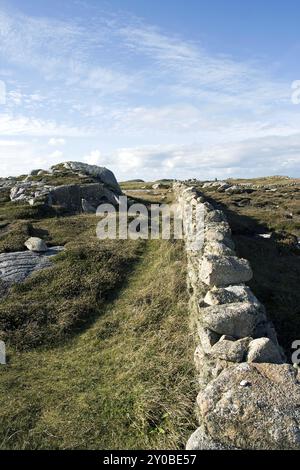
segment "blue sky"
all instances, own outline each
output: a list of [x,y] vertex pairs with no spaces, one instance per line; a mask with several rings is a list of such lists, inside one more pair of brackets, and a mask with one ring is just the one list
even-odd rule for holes
[[299,26],[300,4],[298,0],[277,1],[199,0],[108,0],[57,1],[41,0],[0,0],[0,79],[6,90],[5,100],[0,98],[0,176],[24,173],[35,167],[46,168],[62,160],[78,160],[110,167],[119,179],[175,177],[222,178],[233,176],[247,177],[274,174],[300,176],[300,106],[292,103],[292,83],[300,78],[299,62],[300,44]]

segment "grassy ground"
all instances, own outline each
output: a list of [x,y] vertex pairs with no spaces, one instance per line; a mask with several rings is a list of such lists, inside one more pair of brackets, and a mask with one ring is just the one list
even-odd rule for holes
[[[8,338],[9,361],[7,366],[1,366],[0,393],[3,398],[0,411],[0,449],[182,449],[189,434],[195,429],[194,402],[196,391],[192,359],[194,346],[190,333],[185,278],[185,257],[181,242],[163,241],[125,242],[112,241],[108,243],[92,240],[95,228],[95,217],[82,215],[67,217],[53,217],[46,219],[30,219],[31,229],[52,244],[66,244],[66,253],[59,256],[54,268],[39,273],[21,287],[17,287],[2,303],[3,321],[7,321],[7,317],[16,321],[5,327],[11,332]],[[36,333],[28,336],[26,328]]]
[[[296,246],[297,236],[300,236],[300,187],[283,185],[281,180],[282,185],[276,192],[272,193],[260,190],[251,194],[231,195],[218,192],[214,190],[204,190],[205,194],[214,201],[219,203],[227,215],[232,229],[238,255],[249,260],[255,275],[249,284],[257,296],[265,306],[269,316],[275,324],[280,343],[284,348],[289,360],[292,352],[291,345],[293,341],[300,338],[300,292],[298,287],[300,276],[300,250]],[[266,232],[272,232],[272,239],[263,239],[255,235]],[[292,219],[287,218],[285,214],[292,214]]]

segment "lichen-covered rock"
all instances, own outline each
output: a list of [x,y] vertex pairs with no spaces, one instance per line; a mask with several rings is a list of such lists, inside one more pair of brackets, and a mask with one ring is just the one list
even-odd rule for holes
[[234,286],[229,286],[225,288],[213,288],[212,290],[208,291],[204,299],[204,302],[209,305],[217,305],[238,302],[250,302],[255,304],[259,306],[261,305],[257,298],[255,297],[250,288],[244,285],[232,285]]
[[94,214],[96,213],[96,208],[85,199],[82,199],[81,203],[82,207],[82,211],[85,213]]
[[224,213],[222,211],[218,210],[213,210],[215,211],[208,211],[205,216],[205,222],[206,224],[215,223],[226,222],[226,217]]
[[50,191],[51,204],[58,205],[72,211],[82,211],[82,200],[85,199],[88,203],[88,204],[97,208],[102,203],[110,203],[116,205],[118,204],[118,198],[114,192],[106,188],[103,183],[90,183],[92,184],[78,185],[79,184],[71,185],[62,185]]
[[261,320],[261,312],[259,308],[253,304],[248,302],[240,302],[229,304],[212,306],[200,309],[200,315],[199,322],[205,327],[221,335],[229,335],[238,338],[243,338],[252,335],[257,323]]
[[206,243],[204,247],[204,255],[229,256],[235,256],[235,254],[234,250],[220,241],[212,241],[207,243]]
[[[272,450],[281,449],[300,449],[300,386],[297,377],[297,372],[293,367],[286,364],[282,365],[268,364],[248,364],[242,363],[223,370],[220,375],[209,384],[198,396],[197,400],[200,412],[201,418],[209,436],[220,443],[244,449],[268,449]],[[246,381],[248,386],[240,385]]]
[[228,339],[230,338],[223,335],[217,343],[215,343],[211,349],[210,353],[212,356],[222,360],[239,363],[245,360],[249,344],[253,338],[248,337],[237,340]]
[[249,263],[247,260],[238,258],[233,256],[227,256],[221,257],[214,255],[204,255],[201,264],[199,276],[200,280],[206,284],[212,286],[227,286],[231,284],[237,284],[249,281],[252,277],[252,271]]
[[[207,237],[207,233],[211,234],[213,232],[219,233],[223,234],[224,237],[230,237],[231,235],[231,230],[229,225],[228,222],[223,221],[219,222],[209,222],[206,220],[205,223],[205,228],[206,238],[209,242],[210,239],[208,235]],[[206,218],[210,216],[208,214],[215,214],[216,211],[211,211],[213,212],[209,212],[205,217]]]
[[203,351],[207,354],[209,354],[213,345],[219,341],[220,337],[220,335],[213,331],[203,327],[202,325],[198,323],[198,329],[197,327],[198,334]]
[[225,446],[220,443],[213,440],[205,431],[203,427],[199,427],[190,437],[186,445],[186,450],[229,450],[234,448],[229,446]]
[[49,249],[48,248],[45,242],[41,239],[37,237],[30,237],[24,244],[27,248],[29,251],[40,253],[45,252]]
[[[69,161],[63,164],[65,168],[96,178],[103,183],[108,186],[114,189],[118,195],[122,194],[120,187],[113,173],[109,169],[95,165],[91,165],[80,162]],[[55,168],[55,166],[51,168]]]
[[253,340],[249,345],[248,356],[247,358],[248,362],[263,363],[270,363],[279,364],[283,363],[280,350],[276,346],[269,338],[259,338]]
[[233,241],[229,235],[227,235],[222,231],[217,230],[213,229],[206,229],[205,234],[205,242],[208,243],[217,242],[222,243],[228,247],[233,250],[235,249],[235,246]]

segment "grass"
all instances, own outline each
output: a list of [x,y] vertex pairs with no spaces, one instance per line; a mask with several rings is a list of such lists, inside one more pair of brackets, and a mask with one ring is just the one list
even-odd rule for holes
[[287,184],[296,182],[299,183],[299,178],[290,178],[286,176],[275,175],[273,176],[263,177],[247,179],[248,178],[230,178],[225,181],[227,181],[233,184],[237,184],[244,183],[248,184],[249,183],[261,186],[259,185],[281,185],[286,186]]
[[189,434],[195,427],[193,408],[196,390],[194,379],[192,358],[193,340],[189,333],[185,286],[185,262],[181,245],[164,241],[152,241],[147,244],[143,259],[135,268],[127,282],[114,301],[109,303],[90,327],[63,345],[52,348],[43,348],[24,353],[10,352],[10,362],[1,375],[0,382],[1,394],[6,397],[1,407],[0,416],[0,440],[2,449],[182,449]]
[[51,244],[65,244],[66,251],[58,256],[54,267],[38,273],[22,285],[14,288],[8,297],[1,300],[2,329],[6,331],[8,366],[1,366],[0,391],[3,398],[0,413],[0,449],[183,449],[187,438],[196,427],[194,405],[197,387],[195,383],[193,361],[194,341],[189,329],[188,298],[186,291],[185,253],[181,241],[97,241],[94,236],[96,218],[90,215],[30,219],[30,232],[41,236]]

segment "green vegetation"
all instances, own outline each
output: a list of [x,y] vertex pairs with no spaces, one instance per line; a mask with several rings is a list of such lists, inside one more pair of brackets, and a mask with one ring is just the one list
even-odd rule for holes
[[59,170],[61,171],[55,170],[58,172],[51,174],[44,173],[39,175],[30,176],[30,181],[37,182],[43,181],[43,183],[47,185],[56,186],[76,184],[84,184],[96,182],[97,180],[91,177],[85,176],[80,176],[70,170],[64,169]]
[[239,184],[244,183],[248,184],[250,182],[251,184],[260,185],[283,185],[285,186],[290,183],[297,182],[299,183],[299,179],[291,178],[290,178],[286,176],[274,175],[275,176],[263,177],[249,179],[243,178],[230,178],[225,181],[227,181],[232,184]]
[[50,245],[65,244],[65,252],[57,256],[53,267],[37,273],[21,285],[14,287],[1,303],[0,312],[2,336],[7,340],[8,366],[1,366],[0,391],[3,398],[0,413],[0,449],[182,449],[189,434],[195,429],[194,404],[196,389],[192,357],[194,348],[193,339],[190,333],[186,288],[185,255],[181,241],[100,241],[95,238],[96,217],[89,214],[28,220],[30,233],[43,237]]

